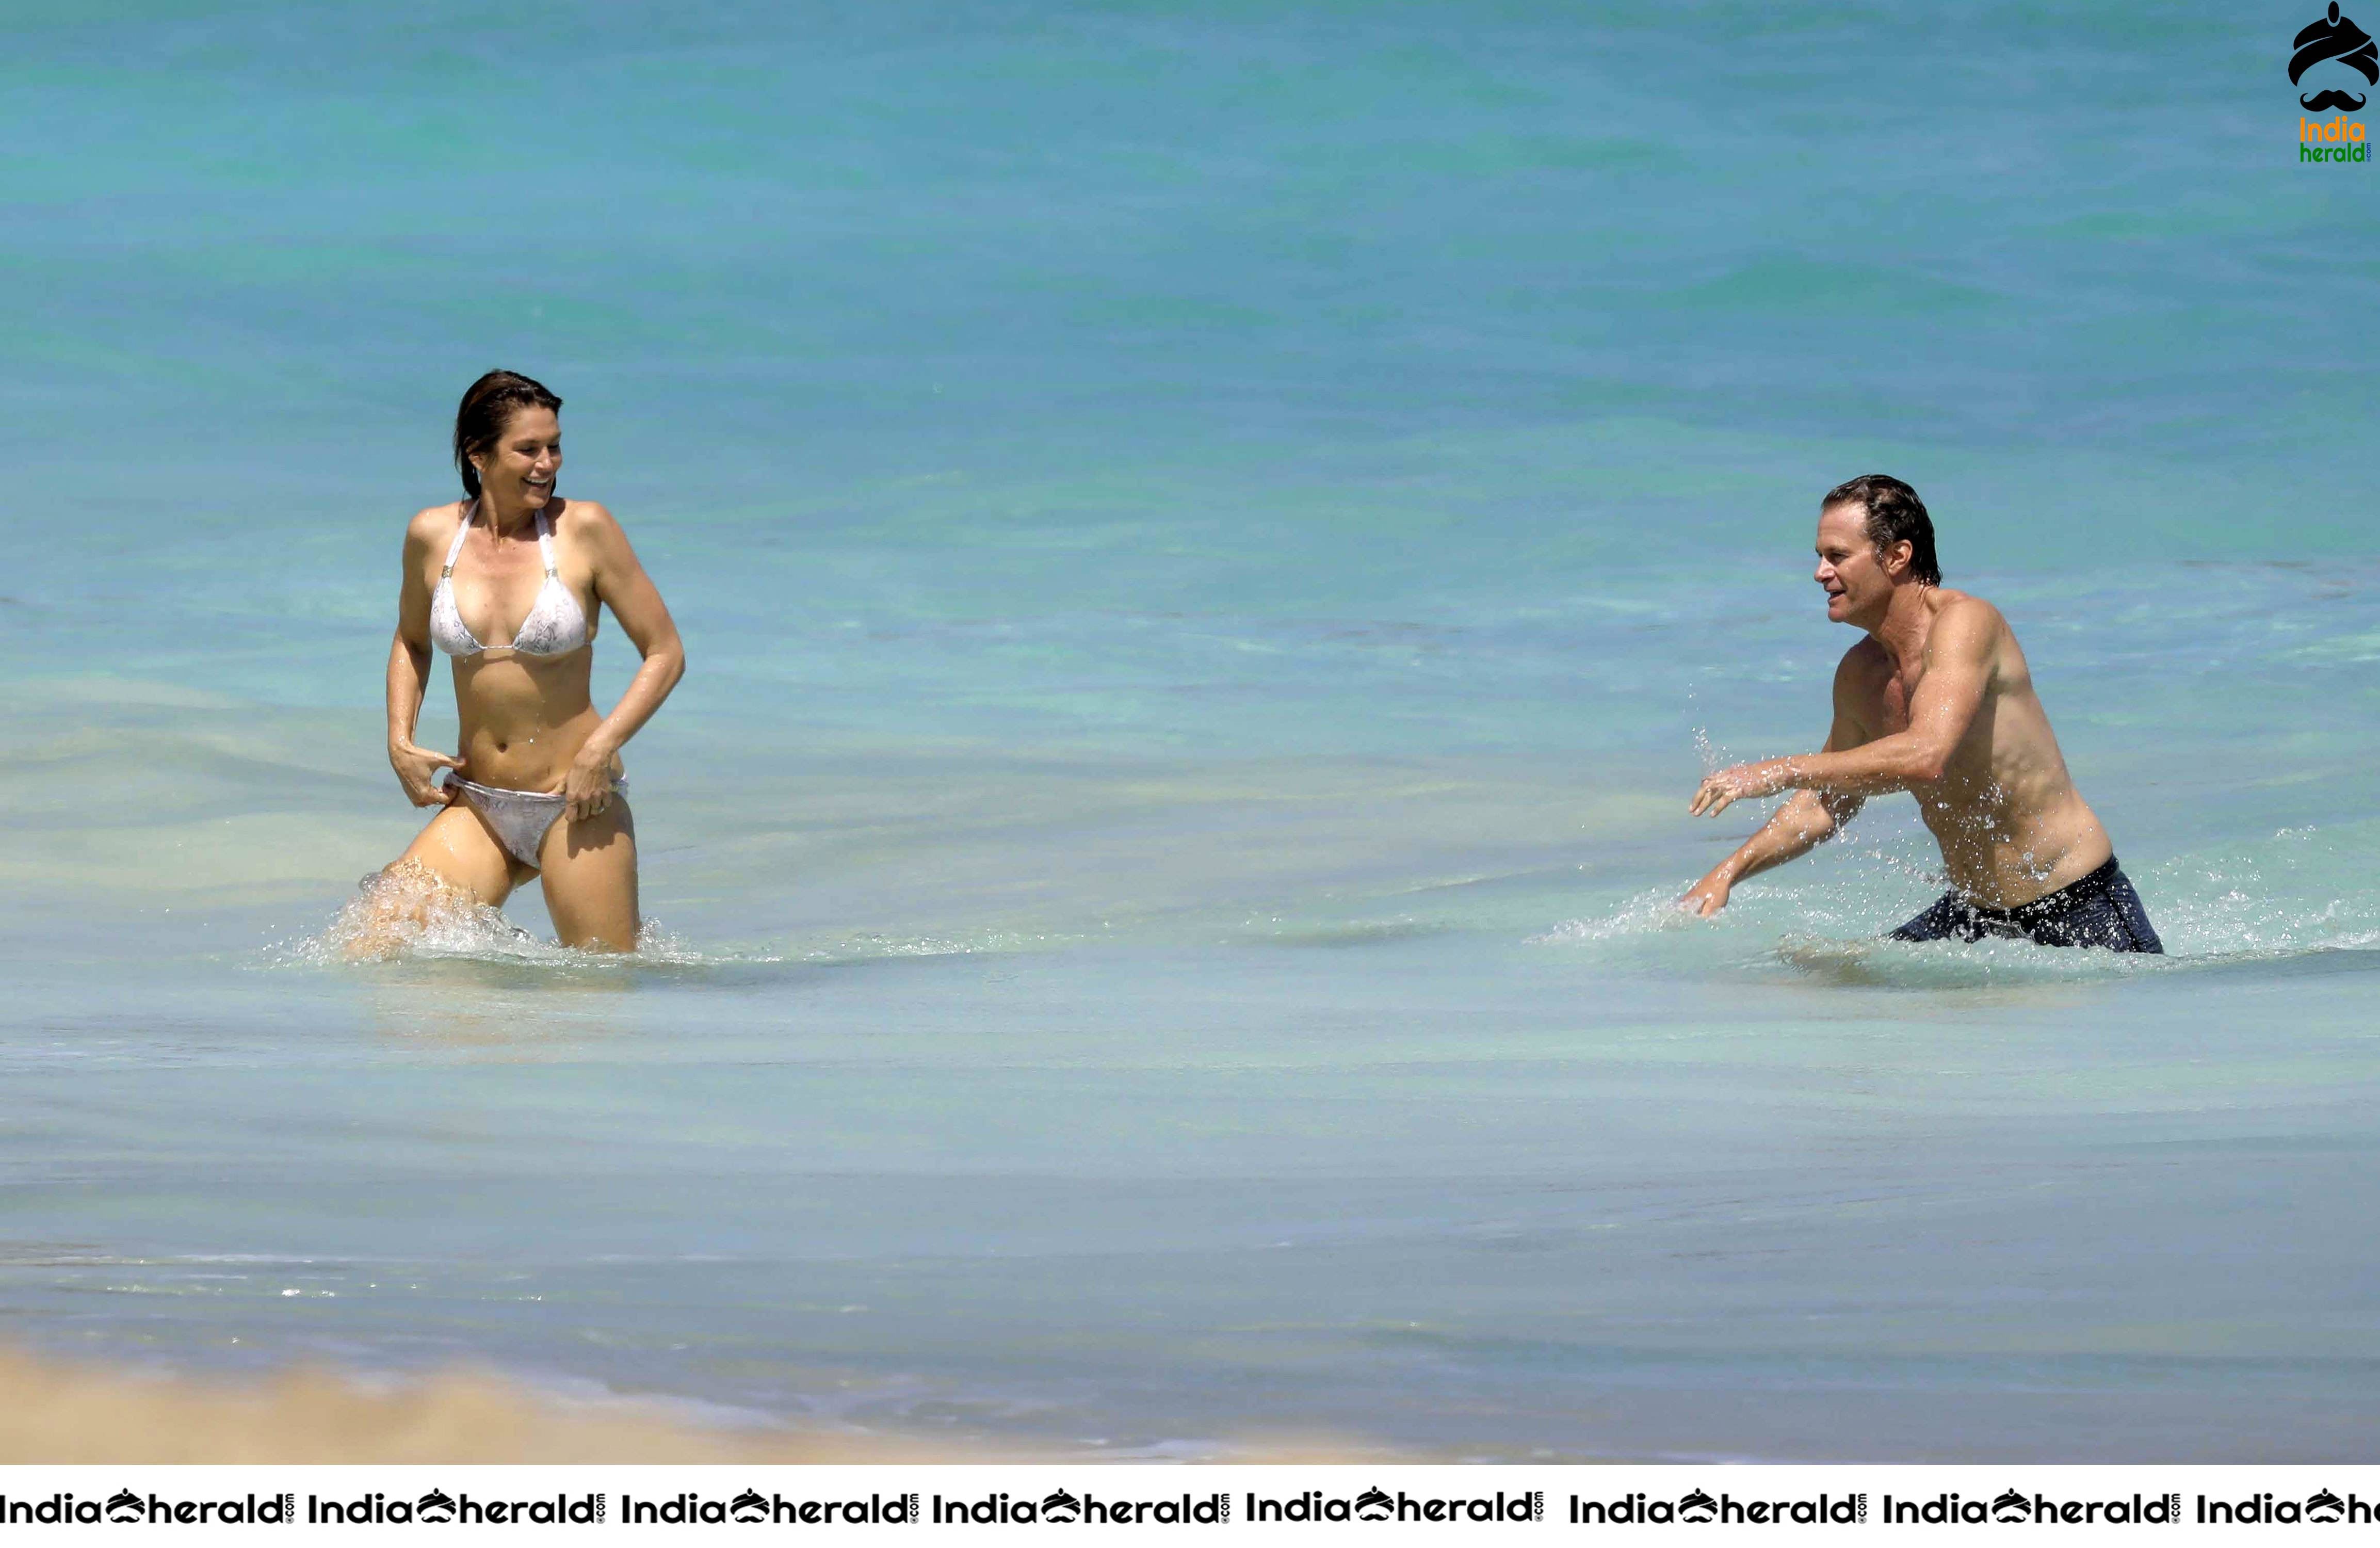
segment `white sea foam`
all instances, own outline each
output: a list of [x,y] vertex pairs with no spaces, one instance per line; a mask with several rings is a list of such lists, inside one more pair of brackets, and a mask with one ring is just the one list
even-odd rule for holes
[[268,966],[320,968],[399,960],[457,959],[565,968],[633,963],[638,966],[706,966],[727,962],[778,961],[776,957],[717,954],[698,949],[650,917],[641,923],[633,957],[577,949],[535,936],[465,890],[447,885],[420,867],[399,865],[368,875],[320,933],[273,943],[261,954]]
[[1723,913],[1715,920],[1699,920],[1679,903],[1683,886],[1650,888],[1633,895],[1614,909],[1600,915],[1565,920],[1526,939],[1532,945],[1621,940],[1678,932],[1698,925],[1737,923]]
[[[1602,912],[1568,920],[1527,938],[1533,945],[1686,944],[1697,931],[1725,932],[1731,962],[1747,932],[1774,931],[1775,946],[1761,958],[1845,981],[1888,981],[1918,985],[2089,978],[2183,966],[2250,962],[2380,946],[2380,896],[2365,884],[2354,859],[2371,849],[2369,824],[2284,827],[2262,842],[2175,858],[2131,872],[2168,952],[2163,959],[2120,961],[2115,953],[2048,949],[2020,941],[1908,943],[1885,939],[1884,932],[1916,909],[1941,881],[1907,843],[1887,843],[1821,858],[1791,881],[1739,889],[1728,910],[1706,921],[1677,907],[1685,884],[1640,890]],[[1658,959],[1679,967],[1674,953],[1664,951]]]

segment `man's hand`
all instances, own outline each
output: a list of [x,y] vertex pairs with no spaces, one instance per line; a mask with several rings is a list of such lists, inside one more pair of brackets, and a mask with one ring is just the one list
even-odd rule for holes
[[1690,806],[1690,816],[1717,815],[1739,799],[1766,798],[1790,786],[1792,772],[1790,762],[1781,759],[1734,766],[1710,774],[1700,786]]
[[1698,918],[1710,919],[1726,907],[1731,891],[1731,884],[1725,874],[1725,867],[1714,871],[1693,887],[1680,900],[1679,907]]

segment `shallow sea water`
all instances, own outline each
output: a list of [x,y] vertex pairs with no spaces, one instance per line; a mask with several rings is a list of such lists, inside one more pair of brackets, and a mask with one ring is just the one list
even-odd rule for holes
[[[815,9],[588,6],[552,15],[159,6],[107,31],[35,14],[11,60],[7,326],[12,574],[0,586],[0,1336],[48,1350],[212,1373],[318,1359],[372,1373],[480,1362],[540,1383],[671,1396],[709,1412],[1185,1457],[1260,1434],[1328,1432],[1458,1457],[2351,1459],[2371,1454],[2380,1314],[2357,1225],[2374,1212],[2380,584],[2368,526],[2372,430],[2336,405],[2369,383],[2371,201],[2293,165],[2275,49],[2306,18],[2182,6],[2159,19],[1870,6],[1804,22],[1768,7],[1525,7]],[[368,966],[340,959],[334,914],[414,829],[381,756],[378,692],[403,515],[446,494],[443,411],[472,374],[504,362],[569,399],[566,487],[618,511],[685,628],[693,672],[629,755],[655,949],[629,963],[560,951],[533,894]],[[1703,765],[1815,745],[1840,651],[1805,574],[1815,494],[1873,466],[1911,477],[1936,509],[1946,568],[2011,617],[2072,764],[2169,946],[2167,959],[1876,940],[1939,891],[1937,859],[1903,798],[1702,925],[1668,906],[1756,816],[1683,817]],[[1880,67],[1932,83],[1937,134],[1888,135],[1841,105]],[[534,39],[540,79],[521,134],[512,61]],[[626,644],[606,623],[598,689],[625,681]],[[454,734],[442,674],[423,736]]]

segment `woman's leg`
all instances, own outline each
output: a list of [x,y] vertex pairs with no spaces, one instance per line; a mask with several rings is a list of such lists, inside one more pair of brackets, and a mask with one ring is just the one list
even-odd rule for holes
[[480,903],[500,908],[516,884],[530,872],[513,859],[474,811],[460,800],[432,818],[396,863],[419,865],[447,884],[470,891]]
[[639,924],[636,849],[632,817],[625,798],[615,795],[604,811],[582,821],[565,815],[547,831],[540,854],[544,896],[558,934],[565,946],[625,952],[635,951]]
[[474,811],[458,804],[436,814],[400,858],[386,868],[342,914],[342,950],[352,960],[378,960],[400,955],[430,927],[433,918],[452,911],[457,895],[473,904],[501,905],[519,878],[528,873],[506,854]]

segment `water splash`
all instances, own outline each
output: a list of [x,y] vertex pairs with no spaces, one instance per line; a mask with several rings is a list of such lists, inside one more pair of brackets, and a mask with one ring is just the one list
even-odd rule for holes
[[1713,920],[1698,920],[1681,905],[1680,896],[1686,888],[1654,887],[1633,895],[1614,909],[1600,916],[1570,920],[1524,939],[1531,945],[1559,945],[1570,943],[1616,941],[1684,931],[1695,927],[1730,928],[1741,921],[1724,910]]
[[[407,960],[455,959],[577,968],[597,964],[707,966],[731,959],[696,950],[650,917],[639,927],[634,957],[586,951],[537,938],[468,890],[451,884],[417,862],[402,861],[360,879],[358,889],[320,933],[276,943],[263,949],[268,966],[325,968]],[[775,957],[734,957],[735,961],[775,961]]]
[[[1570,920],[1526,938],[1531,945],[1598,947],[1623,962],[1637,957],[1644,968],[1784,967],[1830,981],[1925,987],[2087,980],[2196,967],[2266,962],[2380,946],[2380,896],[2362,875],[2358,858],[2372,851],[2380,823],[2281,828],[2265,840],[2185,855],[2131,871],[2168,951],[2164,958],[2134,958],[2100,951],[2047,948],[2019,941],[1906,943],[1883,939],[1883,932],[1926,903],[1944,883],[1913,835],[1828,855],[1790,883],[1740,887],[1729,908],[1710,920],[1695,920],[1675,905],[1683,885],[1639,890],[1600,912]],[[1771,933],[1772,947],[1749,959],[1742,955],[1747,932]]]
[[1698,725],[1693,730],[1693,738],[1704,779],[1707,779],[1723,766],[1720,754],[1710,739],[1706,726]]
[[2277,829],[2268,840],[2184,855],[2143,870],[2139,881],[2170,953],[2232,960],[2299,956],[2321,950],[2367,948],[2380,944],[2380,895],[2372,888],[2362,859],[2380,838],[2380,823],[2365,822],[2326,827],[2314,824]]

